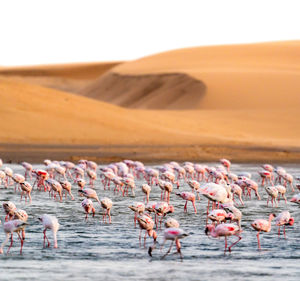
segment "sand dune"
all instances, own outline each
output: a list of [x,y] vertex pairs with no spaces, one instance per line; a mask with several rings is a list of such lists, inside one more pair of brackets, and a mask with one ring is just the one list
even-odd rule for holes
[[17,81],[26,82],[43,86],[60,90],[76,93],[91,83],[98,78],[104,73],[113,67],[119,64],[120,62],[104,62],[100,63],[83,63],[48,65],[21,67],[4,67],[0,68],[0,77]]
[[[147,57],[134,61],[121,64],[112,69],[110,75],[107,74],[81,91],[85,95],[108,101],[106,97],[112,96],[112,102],[122,106],[138,108],[179,108],[176,98],[180,99],[180,95],[173,100],[175,107],[170,106],[168,91],[164,98],[160,95],[156,100],[155,96],[157,91],[156,87],[152,92],[147,91],[148,96],[154,95],[153,99],[141,99],[139,94],[134,95],[131,100],[124,101],[123,96],[131,95],[131,93],[139,91],[140,95],[149,86],[145,81],[149,75],[157,75],[157,81],[160,76],[168,73],[185,74],[202,82],[206,88],[206,94],[202,97],[203,93],[186,82],[184,97],[190,100],[188,108],[195,109],[249,109],[282,108],[300,108],[300,102],[299,94],[300,90],[300,41],[286,42],[203,47],[183,49],[167,52]],[[124,78],[129,77],[139,77],[140,81],[131,84]],[[119,86],[107,88],[103,94],[106,84],[113,84]],[[172,85],[168,83],[169,93],[174,88],[175,80]],[[186,103],[182,103],[182,108],[187,109]],[[120,75],[112,75],[116,72]],[[119,91],[122,86],[123,91]]]
[[[36,74],[31,74],[26,78],[26,68],[18,75],[13,71],[0,78],[0,157],[15,157],[14,162],[22,156],[37,159],[54,156],[75,159],[82,157],[111,161],[127,158],[155,161],[171,159],[179,160],[209,161],[216,160],[220,157],[227,157],[235,161],[300,161],[300,128],[298,118],[300,107],[300,70],[300,42],[284,42],[276,43],[184,49],[165,53],[118,65],[97,79],[100,70],[91,71],[80,69],[77,74],[72,67],[65,72],[63,67],[57,72],[43,74],[42,68],[35,67]],[[85,89],[84,93],[94,99],[32,84],[31,79],[34,75],[50,84],[66,85],[64,81],[55,79],[94,80]],[[109,103],[114,103],[139,109],[131,109],[117,106]],[[103,98],[106,102],[96,100]]]

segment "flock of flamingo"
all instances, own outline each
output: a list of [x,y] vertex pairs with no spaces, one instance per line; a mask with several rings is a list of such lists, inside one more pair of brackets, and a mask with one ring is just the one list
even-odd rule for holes
[[[164,258],[170,253],[174,242],[176,246],[176,253],[182,258],[180,239],[190,235],[180,227],[180,223],[169,215],[176,210],[170,202],[174,193],[185,201],[183,212],[187,212],[187,203],[191,202],[195,215],[197,211],[196,202],[202,197],[208,199],[206,214],[206,225],[202,228],[206,235],[216,238],[225,237],[225,248],[224,253],[231,250],[242,238],[242,213],[238,207],[244,205],[244,201],[247,197],[252,200],[261,200],[260,194],[263,190],[268,194],[267,207],[271,201],[272,206],[277,207],[281,197],[285,202],[286,208],[288,204],[286,194],[294,192],[293,176],[280,167],[275,168],[269,164],[262,165],[258,173],[261,178],[261,182],[254,181],[251,173],[245,172],[236,175],[230,170],[231,162],[226,159],[221,159],[220,164],[214,167],[188,162],[181,164],[173,161],[153,168],[147,167],[141,162],[128,160],[99,167],[94,161],[81,160],[76,164],[65,161],[56,161],[44,160],[44,169],[34,169],[30,163],[22,162],[24,174],[16,173],[4,164],[0,158],[0,185],[5,189],[14,188],[14,192],[20,195],[20,199],[30,204],[32,200],[31,192],[48,192],[50,198],[62,202],[66,200],[75,200],[72,192],[75,188],[82,200],[81,204],[87,222],[89,215],[95,216],[96,211],[93,200],[97,202],[104,210],[103,217],[104,222],[111,223],[111,210],[114,202],[108,197],[99,199],[97,192],[101,188],[95,184],[95,180],[100,177],[104,190],[111,190],[112,196],[135,196],[135,190],[144,193],[145,197],[143,202],[133,202],[128,208],[133,211],[134,226],[137,222],[140,228],[139,242],[141,240],[142,231],[145,230],[144,245],[148,236],[153,239],[153,243],[148,249],[148,253],[151,257],[158,244],[157,233],[161,228],[163,223],[165,227],[163,234],[164,240],[161,249],[167,240],[171,240],[170,249],[161,257]],[[0,251],[2,255],[4,247],[10,239],[10,245],[7,251],[8,254],[13,244],[13,234],[17,233],[21,246],[20,251],[21,255],[25,238],[25,229],[31,225],[27,223],[28,217],[26,211],[17,208],[13,202],[7,201],[2,204],[6,216],[2,225],[7,238],[1,245]],[[254,220],[251,225],[257,232],[258,249],[261,249],[259,236],[261,232],[270,232],[273,218],[280,234],[280,227],[283,227],[283,234],[286,239],[286,226],[294,225],[294,220],[287,209],[277,215],[271,213],[267,219],[262,218]],[[43,226],[44,246],[51,247],[46,232],[49,228],[53,234],[54,248],[57,248],[57,234],[60,225],[56,217],[48,214],[41,214],[39,219]],[[156,188],[162,191],[158,201],[150,201],[151,190]],[[300,205],[300,193],[292,196],[289,201]],[[227,240],[231,236],[236,236],[237,240],[229,246]],[[300,177],[295,177],[298,182],[295,186],[300,190]],[[180,191],[185,186],[189,186],[191,191]],[[143,182],[138,187],[136,181]],[[253,191],[256,198],[252,198]]]

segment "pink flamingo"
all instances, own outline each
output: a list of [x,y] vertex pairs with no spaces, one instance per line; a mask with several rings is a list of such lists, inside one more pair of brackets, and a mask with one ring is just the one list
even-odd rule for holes
[[142,215],[145,210],[145,204],[142,202],[135,202],[133,205],[129,206],[130,209],[135,212],[134,220],[134,224],[136,228],[136,222],[138,214]]
[[150,216],[146,214],[143,214],[136,218],[140,227],[139,241],[141,245],[141,238],[142,230],[146,230],[144,240],[144,246],[146,242],[147,235],[147,233],[149,237],[153,237],[154,241],[155,242],[156,242],[157,236],[156,232],[153,230],[154,226],[154,222]]
[[226,220],[230,220],[231,219],[231,215],[226,212],[225,210],[221,209],[217,209],[213,210],[209,213],[208,218],[213,222],[217,222],[218,224],[222,222],[226,222]]
[[280,236],[280,226],[284,226],[284,232],[283,230],[284,236],[286,239],[286,234],[285,227],[288,225],[292,226],[294,223],[294,218],[290,216],[290,215],[289,211],[282,211],[276,218],[276,226],[278,226],[278,236]]
[[79,179],[76,180],[78,187],[82,190],[85,186],[86,183],[84,179],[79,178]]
[[78,190],[78,194],[79,193],[85,197],[91,199],[95,199],[101,206],[101,203],[95,190],[94,190],[90,188],[85,188],[82,190]]
[[284,185],[286,188],[288,183],[289,184],[292,190],[293,193],[295,191],[293,185],[293,176],[291,174],[285,173],[283,176],[284,182],[283,186]]
[[259,240],[259,235],[261,231],[266,232],[270,232],[271,228],[271,223],[272,219],[276,217],[276,215],[274,214],[270,214],[269,216],[269,220],[259,219],[257,219],[251,223],[251,226],[257,231],[258,231],[257,235],[258,245],[258,249],[261,250],[260,239]]
[[262,171],[260,171],[258,172],[262,179],[261,185],[264,186],[265,182],[268,183],[268,182],[272,185],[274,185],[272,179],[272,173],[268,171],[264,170]]
[[97,175],[95,171],[90,169],[88,169],[87,172],[88,178],[89,176],[90,181],[89,183],[91,187],[94,187],[94,182],[97,178]]
[[234,195],[237,195],[242,206],[243,204],[244,206],[244,203],[242,199],[242,189],[239,185],[232,183],[234,184],[230,184],[232,195],[233,193],[233,201],[234,199]]
[[48,246],[49,247],[50,247],[50,243],[46,235],[46,233],[47,229],[48,229],[52,230],[54,242],[54,248],[56,248],[58,247],[57,242],[57,232],[59,228],[59,224],[57,218],[53,216],[46,214],[45,214],[38,218],[42,223],[44,228],[43,234],[44,232],[44,238],[43,247],[45,247],[45,241],[47,238]]
[[143,184],[141,188],[143,193],[145,194],[145,197],[144,202],[146,199],[147,204],[149,201],[149,196],[151,191],[151,187],[147,184]]
[[174,212],[174,208],[173,205],[170,205],[166,202],[159,202],[155,204],[154,208],[148,208],[148,210],[153,211],[155,214],[155,219],[156,227],[157,229],[158,221],[158,216],[162,217],[161,218],[160,223],[160,227],[162,222],[162,221],[165,216],[170,213],[172,213]]
[[299,193],[295,195],[291,198],[290,202],[292,202],[300,205],[300,193]]
[[106,218],[107,214],[109,218],[109,223],[111,223],[111,216],[110,214],[113,203],[110,199],[105,197],[106,198],[101,199],[101,204],[102,208],[106,209],[105,210],[105,214],[103,216],[103,222],[106,222]]
[[20,182],[21,188],[21,201],[24,194],[25,199],[25,203],[27,199],[27,195],[29,198],[29,202],[33,201],[32,200],[31,195],[32,187],[30,183],[26,181],[25,181],[21,183]]
[[93,203],[90,199],[86,198],[82,201],[82,203],[81,204],[85,211],[86,215],[85,219],[87,222],[88,218],[88,214],[91,213],[92,213],[93,218],[95,215],[95,207],[94,209]]
[[56,199],[56,194],[57,192],[60,198],[60,202],[62,202],[62,188],[61,184],[57,181],[53,179],[49,179],[45,181],[51,188],[49,190],[49,195],[50,197],[50,193],[51,191],[51,196],[55,198],[53,199]]
[[226,168],[229,173],[230,170],[231,162],[229,160],[225,159],[220,159],[220,163]]
[[267,205],[268,207],[269,200],[271,196],[272,208],[273,206],[273,202],[275,202],[275,207],[278,207],[277,199],[278,195],[278,191],[276,187],[274,186],[266,186],[265,189],[268,194]]
[[197,194],[198,199],[200,202],[200,197],[199,193],[200,189],[200,183],[198,181],[194,180],[189,180],[187,181],[188,185],[192,188],[193,193],[196,192]]
[[10,201],[7,201],[2,204],[4,210],[6,214],[5,220],[6,222],[11,219],[14,215],[14,214],[17,209],[14,203]]
[[[226,249],[228,248],[228,251],[231,252],[231,248],[237,244],[242,238],[240,235],[241,231],[239,227],[237,225],[229,223],[223,223],[225,224],[220,224],[215,227],[215,225],[214,224],[208,225],[207,226],[205,230],[205,234],[208,235],[209,233],[212,237],[217,238],[224,236],[225,238],[225,248],[224,253],[226,253]],[[227,237],[233,235],[238,237],[238,240],[228,247],[227,241]]]
[[74,197],[72,193],[71,192],[72,186],[70,182],[66,180],[62,181],[60,181],[60,183],[62,187],[65,191],[65,198],[67,198],[67,194],[69,194],[71,198],[71,200],[74,200]]
[[168,218],[165,222],[165,227],[168,228],[179,228],[180,224],[179,223],[176,219],[172,218]]
[[180,197],[185,200],[186,200],[185,206],[184,207],[184,211],[187,212],[187,202],[190,201],[191,201],[192,204],[194,209],[195,215],[197,212],[197,210],[195,204],[195,194],[191,192],[179,192],[181,193],[176,193],[176,195]]
[[0,250],[0,254],[3,254],[3,249],[7,242],[8,242],[10,236],[11,242],[11,243],[8,249],[7,254],[8,254],[13,244],[13,232],[15,232],[17,233],[21,243],[20,254],[22,254],[22,250],[24,242],[24,240],[21,236],[19,231],[23,231],[28,224],[27,223],[23,221],[18,219],[15,219],[4,223],[3,225],[4,231],[6,235],[6,239],[1,245]]
[[286,188],[284,186],[280,185],[276,185],[275,188],[277,189],[278,193],[278,203],[280,199],[280,195],[284,198],[286,205],[287,203],[287,199],[285,195],[286,191]]
[[[167,240],[171,240],[172,241],[170,247],[166,253],[161,259],[164,259],[170,252],[173,246],[174,241],[176,245],[177,253],[180,255],[181,261],[183,257],[182,258],[181,248],[180,239],[187,237],[188,235],[185,231],[179,228],[168,228],[164,230],[164,240],[161,247],[161,250]],[[152,258],[152,252],[155,247],[155,242],[153,246],[149,247],[148,253]]]
[[21,165],[24,167],[25,171],[25,176],[24,174],[25,180],[26,180],[28,176],[29,176],[32,181],[32,173],[33,167],[30,163],[26,162],[22,162]]

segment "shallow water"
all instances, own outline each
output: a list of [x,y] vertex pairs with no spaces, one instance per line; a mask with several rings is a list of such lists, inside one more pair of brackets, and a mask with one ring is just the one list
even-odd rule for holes
[[[133,202],[143,200],[143,193],[138,189],[143,181],[137,181],[136,197],[123,197],[114,195],[112,191],[104,191],[99,179],[96,183],[96,189],[100,198],[105,197],[111,198],[114,203],[112,210],[112,224],[103,224],[102,219],[102,209],[95,201],[96,215],[94,219],[90,217],[88,223],[84,221],[84,214],[81,204],[82,198],[77,195],[77,187],[73,186],[74,201],[68,200],[62,203],[51,200],[46,193],[35,190],[31,193],[33,200],[30,205],[20,201],[20,195],[13,192],[13,188],[5,189],[1,186],[0,199],[14,201],[18,208],[26,210],[29,215],[29,225],[26,229],[26,238],[22,255],[19,254],[19,242],[15,236],[15,243],[9,255],[4,254],[0,258],[1,265],[0,274],[0,280],[50,280],[89,280],[93,279],[126,280],[154,280],[158,279],[163,280],[204,280],[215,278],[224,280],[278,280],[284,278],[288,280],[299,280],[300,266],[300,234],[299,230],[300,220],[299,207],[289,202],[287,205],[281,200],[278,208],[266,207],[266,201],[267,195],[263,188],[260,188],[261,201],[245,199],[245,206],[240,208],[243,213],[242,227],[243,227],[242,239],[233,249],[233,253],[224,255],[224,239],[217,239],[209,238],[204,234],[205,224],[205,214],[207,203],[205,198],[197,202],[198,215],[194,214],[192,205],[188,203],[188,213],[183,213],[184,201],[173,193],[171,197],[171,202],[175,207],[175,213],[170,215],[179,221],[183,229],[191,235],[181,240],[183,257],[182,263],[177,255],[167,256],[165,260],[160,260],[161,256],[167,251],[170,242],[167,242],[162,252],[155,250],[151,259],[147,253],[147,247],[153,243],[148,237],[146,248],[140,247],[138,239],[139,229],[133,226],[133,212],[127,208]],[[277,229],[273,223],[271,232],[261,235],[262,252],[257,251],[256,231],[251,228],[250,223],[257,218],[267,218],[271,212],[278,213],[287,209],[295,219],[295,224],[287,228],[287,240],[282,237],[278,238]],[[60,229],[58,233],[58,249],[48,248],[43,249],[43,240],[42,225],[36,218],[43,213],[56,215],[60,224]],[[251,172],[254,179],[258,180],[257,171],[260,165],[233,165],[231,170],[235,173],[246,171]],[[293,175],[300,175],[300,165],[285,165],[286,170]],[[153,187],[150,197],[151,202],[160,199],[160,188]],[[23,168],[18,165],[5,165],[11,167],[15,173],[23,173]],[[190,191],[190,187],[182,183],[180,190]],[[162,242],[162,231],[158,231],[158,241]],[[289,188],[287,194],[288,200],[293,196]],[[0,240],[4,241],[4,232],[0,231]],[[52,234],[48,231],[48,237],[52,243]],[[1,220],[4,221],[4,212],[1,210]],[[231,237],[230,242],[236,239]]]

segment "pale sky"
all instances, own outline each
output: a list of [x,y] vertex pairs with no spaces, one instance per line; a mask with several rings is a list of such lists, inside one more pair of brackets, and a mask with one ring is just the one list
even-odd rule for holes
[[105,1],[47,0],[0,0],[0,66],[11,65],[27,65],[78,62],[124,60],[130,60],[168,50],[186,47],[225,44],[261,42],[300,39],[300,1],[277,0],[223,0],[217,1],[211,0],[201,1],[151,0],[147,1],[141,0],[109,0]]

